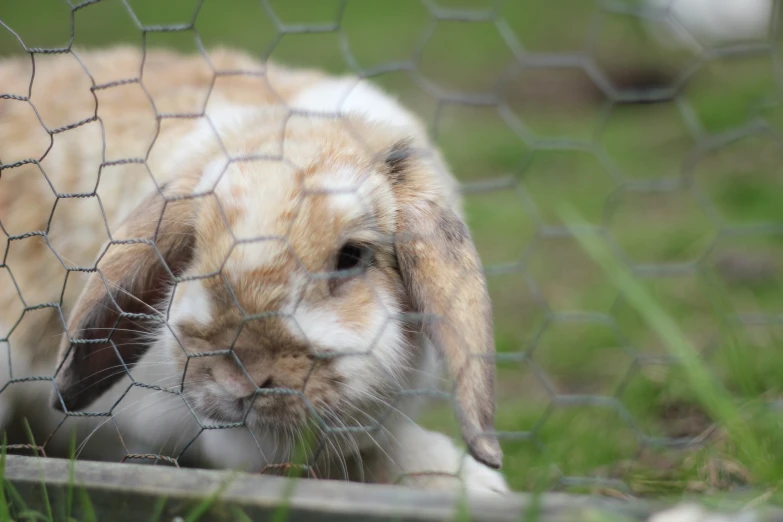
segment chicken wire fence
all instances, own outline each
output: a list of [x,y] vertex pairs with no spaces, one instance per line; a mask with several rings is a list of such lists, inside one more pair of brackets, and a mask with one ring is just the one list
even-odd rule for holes
[[[463,2],[456,7],[425,0],[415,3],[423,22],[406,58],[369,65],[359,56],[375,35],[357,46],[344,27],[358,2],[336,1],[329,23],[293,22],[280,15],[280,6],[265,0],[251,7],[273,30],[259,56],[276,59],[275,50],[293,36],[334,34],[345,69],[376,82],[390,75],[408,81],[401,95],[423,110],[432,136],[461,180],[468,223],[484,263],[495,315],[497,394],[496,431],[505,455],[503,471],[513,489],[587,489],[618,494],[656,494],[677,491],[714,491],[750,484],[753,471],[714,412],[702,403],[677,357],[600,266],[582,248],[579,238],[596,240],[658,300],[697,351],[701,361],[753,424],[759,411],[777,412],[780,386],[781,273],[783,218],[774,194],[780,187],[779,103],[781,72],[777,22],[765,37],[718,47],[701,41],[668,6],[616,1],[581,2],[584,39],[571,50],[530,49],[516,17],[537,18],[533,3]],[[99,82],[79,60],[77,19],[109,1],[89,0],[78,4],[65,0],[71,38],[61,47],[32,47],[11,21],[0,19],[11,52],[27,52],[21,91],[0,83],[0,122],[12,103],[31,107],[50,145],[42,155],[26,158],[0,145],[0,224],[3,234],[0,340],[8,354],[9,372],[2,394],[21,393],[31,385],[51,387],[54,374],[15,375],[13,345],[37,346],[50,358],[60,339],[77,278],[94,271],[99,251],[82,252],[86,261],[75,263],[57,251],[69,242],[57,228],[58,211],[73,201],[91,202],[112,231],[108,215],[128,212],[101,198],[100,179],[117,169],[158,183],[145,155],[100,160],[94,172],[83,172],[93,187],[73,192],[61,192],[55,160],[58,140],[83,128],[106,125],[99,113],[101,93],[136,85],[147,95],[159,127],[172,120],[204,119],[206,103],[222,77],[245,75],[263,80],[265,73],[218,69],[200,34],[209,2],[197,2],[182,23],[150,25],[129,0],[116,3],[135,29],[145,54],[161,33],[192,41],[210,78],[203,86],[203,106],[186,113],[165,112],[146,90],[143,64],[138,76]],[[85,425],[76,451],[106,459],[89,451],[93,429],[106,431],[120,460],[142,460],[179,466],[196,440],[221,429],[240,429],[245,422],[214,424],[193,415],[195,433],[184,435],[164,452],[138,452],[124,440],[120,423],[127,393],[139,388],[157,390],[187,402],[181,390],[138,381],[128,385],[108,411],[66,411],[53,426],[33,424],[33,443],[17,432],[8,449],[68,454],[62,444],[53,451],[51,437]],[[36,67],[44,55],[70,55],[82,69],[95,111],[84,118],[52,125],[36,106]],[[605,37],[616,21],[668,29],[666,39],[685,38],[676,51],[659,51],[668,60],[626,59],[618,48],[621,64],[605,62]],[[261,473],[302,468],[313,478],[325,473],[310,460],[359,432],[383,433],[384,415],[342,427],[315,413],[320,435],[302,463],[283,455],[260,466]],[[431,45],[468,51],[474,25],[492,33],[505,57],[489,79],[483,65],[499,47],[487,46],[452,69],[427,54]],[[407,390],[437,398],[418,418],[423,425],[459,437],[443,390]],[[577,227],[563,222],[556,210],[563,199],[579,210],[588,223]],[[36,177],[43,190],[30,194],[10,192],[21,176]],[[20,208],[37,215],[39,228],[18,228]],[[18,400],[17,418],[51,406]],[[136,308],[122,316],[130,322],[158,319]],[[51,269],[27,259],[43,246]],[[233,354],[233,344],[187,358]],[[166,412],[148,421],[150,431],[165,420]],[[439,28],[452,24],[456,31],[443,36]],[[111,245],[127,245],[130,241],[111,238]],[[661,49],[663,44],[647,39],[645,45]],[[37,285],[25,288],[24,276]],[[27,206],[10,207],[17,198]]]

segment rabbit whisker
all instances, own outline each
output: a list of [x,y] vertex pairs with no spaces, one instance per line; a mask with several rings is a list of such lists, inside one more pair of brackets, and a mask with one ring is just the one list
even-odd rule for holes
[[[387,451],[383,449],[382,445],[375,439],[369,431],[367,433],[371,440],[386,457],[390,463],[398,467],[400,467],[396,460],[390,456]],[[385,436],[394,441],[395,444],[399,445],[399,441],[392,431],[381,423],[377,423],[379,428],[385,435]],[[378,421],[375,419],[369,414],[359,409],[358,413],[364,415],[372,421]]]
[[344,383],[341,384],[341,385],[362,395],[376,402],[380,405],[385,407],[399,414],[406,420],[414,424],[415,423],[411,418],[396,407],[376,394],[370,391],[356,388]]
[[[147,397],[144,397],[140,399],[111,414],[107,419],[99,423],[98,426],[93,429],[80,444],[76,453],[76,459],[80,456],[86,445],[98,430],[102,428],[107,422],[112,421],[116,423],[116,416],[137,404]],[[155,391],[149,397],[165,392],[160,391]]]
[[[348,480],[349,475],[347,467],[346,459],[344,452],[340,446],[335,444],[333,439],[335,432],[331,431],[324,434],[327,436],[326,441],[331,447],[335,449],[336,456],[338,457],[338,462],[342,469],[345,480]],[[338,423],[338,428],[345,427],[344,423],[339,418],[328,406],[324,413],[334,422]]]
[[152,313],[148,315],[153,315],[162,316],[163,314],[157,309],[153,306],[134,295],[130,292],[126,290],[119,285],[107,279],[103,278],[107,283],[109,285],[131,298],[131,299],[148,308]]
[[268,460],[258,440],[255,435],[254,431],[253,430],[248,428],[247,430],[253,439],[260,454],[263,460],[264,461],[268,462]]

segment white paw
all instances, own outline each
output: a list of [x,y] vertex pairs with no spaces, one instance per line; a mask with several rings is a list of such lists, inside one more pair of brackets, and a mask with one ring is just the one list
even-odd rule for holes
[[502,474],[480,463],[462,449],[457,447],[451,439],[444,434],[423,429],[415,425],[406,425],[398,428],[395,434],[396,445],[392,449],[392,465],[396,468],[390,475],[395,476],[402,476],[402,483],[420,489],[457,493],[502,495],[510,491]]
[[511,492],[502,474],[480,463],[471,457],[467,456],[465,460],[461,475],[465,490],[469,493],[484,493],[503,494]]
[[461,494],[465,493],[470,496],[477,495],[501,495],[511,492],[502,474],[476,461],[471,456],[466,456],[464,463],[459,473],[426,471],[410,473],[403,478],[402,483],[408,486],[426,490]]
[[707,511],[700,505],[688,503],[684,503],[653,515],[648,520],[648,522],[754,522],[759,520],[759,516],[755,513],[751,511],[747,511],[734,515],[715,513],[711,513]]

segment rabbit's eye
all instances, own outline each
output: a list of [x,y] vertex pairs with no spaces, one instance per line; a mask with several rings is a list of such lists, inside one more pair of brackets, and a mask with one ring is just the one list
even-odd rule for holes
[[337,258],[336,271],[345,271],[359,269],[365,264],[369,256],[369,249],[363,246],[351,243],[346,243],[339,251]]

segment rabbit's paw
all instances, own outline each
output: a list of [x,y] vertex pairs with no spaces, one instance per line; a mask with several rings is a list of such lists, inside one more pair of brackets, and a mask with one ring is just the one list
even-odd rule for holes
[[447,435],[408,425],[399,429],[396,434],[396,443],[392,451],[387,454],[392,460],[386,460],[385,465],[394,467],[396,472],[388,473],[400,477],[400,483],[420,489],[460,493],[464,491],[469,495],[478,494],[501,494],[508,493],[509,489],[502,474],[477,461],[455,445]]

